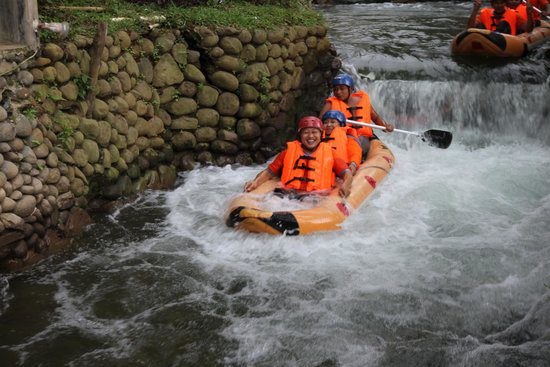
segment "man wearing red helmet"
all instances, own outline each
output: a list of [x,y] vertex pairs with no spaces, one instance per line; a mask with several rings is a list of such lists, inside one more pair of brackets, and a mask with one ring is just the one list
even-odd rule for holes
[[352,174],[347,164],[343,159],[335,157],[332,149],[328,144],[321,141],[323,130],[323,122],[315,116],[308,116],[300,119],[298,133],[300,139],[287,143],[287,149],[280,153],[272,163],[264,170],[259,173],[254,180],[245,183],[244,191],[250,192],[268,180],[279,175],[284,189],[309,192],[314,191],[330,190],[334,185],[336,176],[342,178],[343,182],[339,190],[339,194],[344,197],[348,196],[350,192]]

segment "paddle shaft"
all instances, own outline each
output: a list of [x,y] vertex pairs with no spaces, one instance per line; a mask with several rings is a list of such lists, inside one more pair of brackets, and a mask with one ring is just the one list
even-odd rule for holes
[[[544,19],[549,19],[548,16],[544,15],[543,15],[541,10],[534,6],[532,6],[533,9],[544,17],[546,18]],[[526,0],[522,0],[523,3],[527,5],[527,1]]]
[[[374,124],[367,123],[351,120],[346,120],[347,123],[355,124],[359,125],[373,128],[381,130],[386,130],[386,128],[387,127]],[[422,134],[419,133],[395,128],[392,132],[398,132],[417,136],[422,137]]]

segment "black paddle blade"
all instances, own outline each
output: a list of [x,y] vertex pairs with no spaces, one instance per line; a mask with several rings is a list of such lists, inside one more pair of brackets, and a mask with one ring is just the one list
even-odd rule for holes
[[449,147],[452,141],[452,132],[440,130],[432,129],[424,132],[421,136],[422,140],[426,142],[430,145],[443,149],[445,149]]

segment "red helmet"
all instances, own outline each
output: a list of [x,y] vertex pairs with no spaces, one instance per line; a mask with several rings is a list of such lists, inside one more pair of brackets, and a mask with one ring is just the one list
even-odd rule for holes
[[300,119],[298,125],[298,133],[300,133],[302,129],[307,128],[316,128],[322,131],[323,131],[323,125],[322,121],[318,118],[314,116],[307,116]]

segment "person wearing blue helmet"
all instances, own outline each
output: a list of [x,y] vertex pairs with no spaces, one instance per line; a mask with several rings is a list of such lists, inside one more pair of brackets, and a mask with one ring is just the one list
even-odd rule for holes
[[[332,85],[333,96],[327,99],[325,104],[320,113],[321,118],[327,110],[337,110],[342,112],[347,119],[374,124],[386,127],[386,132],[391,132],[394,128],[393,124],[387,123],[381,118],[371,105],[369,96],[364,90],[354,91],[354,82],[352,77],[348,74],[342,73],[333,78]],[[363,127],[355,129],[363,150],[363,156],[365,157],[369,148],[371,139],[377,139],[370,127]]]
[[353,135],[353,128],[346,128],[346,120],[345,116],[341,111],[333,110],[329,110],[323,114],[322,119],[324,131],[323,139],[333,150],[334,156],[343,159],[348,165],[353,175],[361,163],[362,157],[362,149],[359,141],[357,137]]

